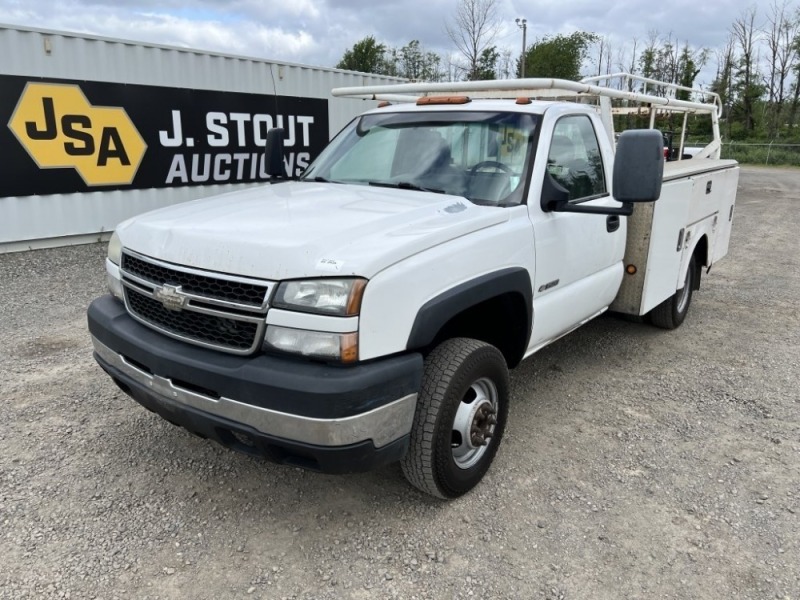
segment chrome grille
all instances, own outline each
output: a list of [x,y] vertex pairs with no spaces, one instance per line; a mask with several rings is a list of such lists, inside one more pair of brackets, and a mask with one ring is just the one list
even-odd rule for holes
[[260,308],[265,304],[268,287],[254,283],[249,283],[238,280],[227,279],[179,270],[162,264],[156,264],[140,258],[124,253],[122,259],[122,269],[127,273],[158,285],[168,284],[180,285],[185,292],[197,295]]
[[258,328],[257,323],[236,320],[185,310],[179,312],[166,309],[161,303],[137,291],[129,289],[127,294],[129,305],[135,313],[150,323],[177,335],[186,336],[210,344],[243,350],[249,350],[253,344],[254,337]]
[[138,321],[169,336],[194,344],[236,354],[250,354],[261,345],[271,283],[183,267],[134,254],[126,249],[122,257],[121,272],[127,311]]

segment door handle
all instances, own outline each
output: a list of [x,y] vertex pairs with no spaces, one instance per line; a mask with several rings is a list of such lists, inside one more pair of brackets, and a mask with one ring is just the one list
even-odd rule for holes
[[618,230],[620,225],[620,220],[619,216],[614,215],[612,216],[608,216],[606,222],[608,232],[613,232]]

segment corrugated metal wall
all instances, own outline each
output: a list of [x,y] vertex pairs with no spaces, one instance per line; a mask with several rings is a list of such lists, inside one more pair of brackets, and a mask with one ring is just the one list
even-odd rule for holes
[[[351,119],[375,104],[360,100],[330,97],[330,90],[335,87],[379,84],[403,81],[398,79],[285,63],[59,32],[0,25],[0,74],[19,76],[148,85],[168,87],[328,99],[330,136],[332,136]],[[86,236],[111,230],[122,220],[147,210],[196,198],[238,189],[248,184],[217,185],[128,190],[0,198],[0,252],[58,244],[58,237],[64,244],[84,240]],[[9,177],[12,173],[4,173],[0,164],[0,176]]]

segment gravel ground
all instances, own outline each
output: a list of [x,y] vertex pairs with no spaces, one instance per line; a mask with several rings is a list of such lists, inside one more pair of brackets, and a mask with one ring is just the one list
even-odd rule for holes
[[730,254],[705,277],[684,326],[670,333],[605,315],[535,355],[512,373],[513,400],[507,434],[491,472],[478,489],[449,504],[424,497],[404,482],[396,465],[370,474],[334,477],[276,466],[230,452],[169,425],[121,394],[93,362],[83,313],[90,300],[103,292],[103,244],[0,256],[0,336],[5,342],[0,358],[0,598],[522,598],[787,598],[800,599],[800,321],[796,304],[800,293],[800,170],[744,168]]

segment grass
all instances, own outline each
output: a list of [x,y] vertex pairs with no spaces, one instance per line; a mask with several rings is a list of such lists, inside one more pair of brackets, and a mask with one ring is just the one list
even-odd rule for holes
[[[761,141],[753,140],[751,141],[741,141],[723,142],[721,157],[727,159],[734,159],[743,164],[764,165],[778,165],[800,166],[800,143],[772,143]],[[687,139],[685,146],[704,146],[708,143],[709,139]]]
[[722,151],[722,158],[729,158],[734,159],[743,164],[778,165],[785,165],[800,166],[800,145],[762,144],[738,143],[732,142],[723,144]]

